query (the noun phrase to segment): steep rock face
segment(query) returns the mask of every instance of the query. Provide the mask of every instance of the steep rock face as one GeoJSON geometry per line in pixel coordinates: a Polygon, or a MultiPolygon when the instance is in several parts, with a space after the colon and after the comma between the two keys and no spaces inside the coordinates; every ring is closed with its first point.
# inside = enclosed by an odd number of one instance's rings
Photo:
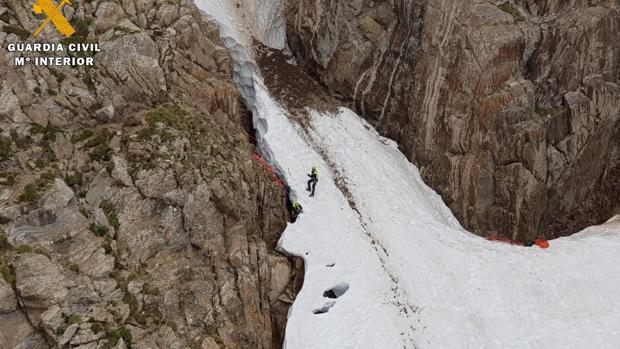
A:
{"type": "MultiPolygon", "coordinates": [[[[23,30],[32,32],[40,22],[30,15],[30,3],[0,1],[0,128],[0,274],[0,347],[41,348],[268,348],[281,346],[286,312],[301,282],[301,264],[273,251],[288,218],[285,195],[269,171],[251,157],[254,150],[247,137],[248,116],[232,80],[232,62],[219,40],[216,25],[206,21],[190,1],[138,1],[104,2],[76,1],[64,11],[77,31],[70,42],[99,42],[102,51],[94,55],[95,67],[13,67],[12,60],[16,54],[5,51],[9,43],[34,42],[23,30]]],[[[60,39],[51,25],[42,34],[46,42],[60,39]]]]}
{"type": "Polygon", "coordinates": [[[298,59],[336,95],[346,100],[383,133],[399,142],[402,150],[419,166],[426,181],[439,192],[465,226],[482,235],[494,233],[519,239],[565,235],[606,220],[620,203],[620,49],[617,44],[620,15],[617,1],[573,1],[567,2],[546,0],[506,2],[497,5],[481,1],[364,1],[288,0],[286,12],[290,44],[298,59]]]}

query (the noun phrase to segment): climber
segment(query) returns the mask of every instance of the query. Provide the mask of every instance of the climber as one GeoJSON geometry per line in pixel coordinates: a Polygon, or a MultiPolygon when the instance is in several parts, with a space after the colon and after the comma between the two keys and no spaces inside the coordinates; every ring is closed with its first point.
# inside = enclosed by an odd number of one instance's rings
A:
{"type": "Polygon", "coordinates": [[[311,191],[310,197],[314,196],[315,190],[316,185],[318,181],[318,171],[316,166],[312,166],[311,174],[307,174],[311,178],[308,181],[307,191],[311,191]]]}
{"type": "Polygon", "coordinates": [[[303,208],[302,207],[298,201],[295,201],[292,205],[292,218],[291,220],[293,224],[296,220],[299,214],[300,214],[303,212],[303,208]]]}

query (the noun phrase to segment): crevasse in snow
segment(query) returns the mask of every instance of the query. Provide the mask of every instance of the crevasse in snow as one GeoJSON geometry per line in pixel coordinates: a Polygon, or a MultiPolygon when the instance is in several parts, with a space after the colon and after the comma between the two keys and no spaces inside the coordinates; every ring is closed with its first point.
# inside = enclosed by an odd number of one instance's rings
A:
{"type": "MultiPolygon", "coordinates": [[[[334,114],[309,113],[308,121],[302,128],[271,96],[254,64],[249,44],[251,35],[259,37],[270,31],[254,32],[261,25],[240,23],[238,11],[222,0],[197,0],[198,6],[220,23],[224,41],[236,62],[235,77],[253,113],[262,151],[286,179],[305,210],[296,223],[288,226],[279,243],[281,250],[304,258],[306,267],[304,285],[290,310],[284,346],[289,349],[327,348],[617,348],[620,342],[620,272],[618,264],[620,249],[620,218],[603,225],[589,228],[573,236],[554,240],[550,249],[526,248],[487,241],[464,230],[437,194],[424,184],[417,169],[398,150],[393,142],[382,137],[352,111],[345,108],[334,114]],[[316,197],[310,198],[304,189],[311,165],[318,165],[320,176],[316,197]],[[335,298],[326,296],[325,291],[339,285],[347,290],[335,298]]],[[[284,34],[278,28],[277,41],[284,34]]]]}

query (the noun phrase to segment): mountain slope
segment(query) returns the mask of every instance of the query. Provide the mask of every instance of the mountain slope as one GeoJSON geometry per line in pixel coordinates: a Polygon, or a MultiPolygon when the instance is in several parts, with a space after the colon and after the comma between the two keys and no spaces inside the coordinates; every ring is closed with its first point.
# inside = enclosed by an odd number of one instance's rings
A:
{"type": "Polygon", "coordinates": [[[378,129],[381,134],[397,141],[404,154],[419,167],[424,180],[439,193],[464,226],[481,236],[496,234],[515,239],[553,238],[574,233],[588,226],[603,223],[620,204],[620,49],[617,44],[620,21],[620,9],[618,1],[552,0],[487,2],[483,0],[360,1],[286,0],[285,4],[289,42],[298,62],[311,72],[335,95],[349,102],[352,108],[378,129]]]}
{"type": "MultiPolygon", "coordinates": [[[[290,311],[285,340],[285,348],[453,348],[472,347],[579,348],[587,346],[613,348],[620,339],[617,324],[620,320],[620,273],[617,268],[617,252],[620,247],[620,220],[616,219],[565,238],[553,240],[550,249],[531,248],[488,241],[464,230],[439,196],[423,182],[419,172],[397,148],[395,143],[382,137],[352,111],[344,108],[335,111],[298,108],[289,108],[286,101],[292,97],[272,94],[278,87],[265,85],[262,74],[284,74],[288,69],[255,68],[252,48],[244,45],[243,36],[251,36],[233,9],[218,11],[209,0],[203,0],[209,5],[199,6],[215,18],[230,36],[228,45],[246,53],[233,56],[239,66],[251,65],[252,69],[237,70],[237,80],[246,83],[246,101],[250,102],[260,148],[292,189],[291,194],[305,209],[297,222],[288,226],[279,243],[280,249],[304,258],[306,268],[304,284],[290,311]],[[316,197],[310,198],[304,188],[311,165],[318,165],[320,176],[316,197]]],[[[302,83],[303,77],[279,77],[302,83]]]]}
{"type": "Polygon", "coordinates": [[[7,51],[8,43],[62,40],[54,26],[49,24],[38,40],[29,35],[42,22],[32,15],[32,2],[0,0],[0,232],[0,348],[197,348],[278,348],[281,344],[288,307],[295,293],[287,285],[295,275],[296,265],[274,249],[289,216],[286,197],[266,167],[252,158],[256,148],[248,141],[248,114],[232,79],[233,63],[219,39],[219,29],[202,15],[191,1],[72,1],[63,11],[78,31],[70,40],[99,44],[102,50],[94,55],[95,67],[13,66],[12,58],[20,53],[7,51]]]}

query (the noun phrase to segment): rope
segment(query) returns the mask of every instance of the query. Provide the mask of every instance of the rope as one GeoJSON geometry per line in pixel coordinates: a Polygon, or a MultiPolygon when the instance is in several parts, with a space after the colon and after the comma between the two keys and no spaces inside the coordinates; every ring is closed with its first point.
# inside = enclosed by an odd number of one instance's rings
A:
{"type": "Polygon", "coordinates": [[[257,161],[263,165],[263,166],[268,172],[272,174],[275,183],[283,190],[285,189],[285,185],[283,180],[277,175],[273,169],[273,168],[261,155],[254,150],[252,153],[251,158],[256,161],[257,161]]]}

